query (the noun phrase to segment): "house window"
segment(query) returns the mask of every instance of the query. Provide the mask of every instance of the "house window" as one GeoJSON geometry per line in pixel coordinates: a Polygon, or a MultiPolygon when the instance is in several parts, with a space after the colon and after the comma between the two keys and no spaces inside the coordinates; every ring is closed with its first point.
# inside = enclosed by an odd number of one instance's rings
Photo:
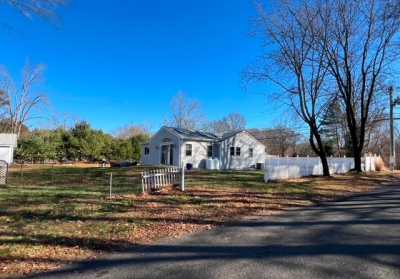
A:
{"type": "Polygon", "coordinates": [[[230,156],[240,156],[241,154],[241,148],[239,147],[230,147],[230,156]]]}
{"type": "Polygon", "coordinates": [[[240,147],[236,147],[236,156],[240,156],[241,154],[241,148],[240,147]]]}
{"type": "Polygon", "coordinates": [[[253,148],[249,148],[249,157],[253,157],[253,148]]]}
{"type": "Polygon", "coordinates": [[[186,144],[186,156],[192,156],[192,145],[190,144],[186,144]]]}
{"type": "Polygon", "coordinates": [[[145,155],[149,155],[150,151],[149,147],[145,147],[144,149],[144,153],[145,155]]]}
{"type": "Polygon", "coordinates": [[[213,150],[212,145],[209,145],[207,148],[207,155],[208,157],[212,157],[213,155],[213,150]]]}

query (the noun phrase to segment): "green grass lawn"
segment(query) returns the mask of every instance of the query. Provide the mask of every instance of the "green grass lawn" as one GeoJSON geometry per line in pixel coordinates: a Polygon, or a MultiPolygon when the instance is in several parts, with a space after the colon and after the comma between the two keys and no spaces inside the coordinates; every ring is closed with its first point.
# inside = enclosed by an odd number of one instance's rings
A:
{"type": "Polygon", "coordinates": [[[384,182],[397,179],[393,176],[385,175],[362,176],[356,175],[341,176],[330,178],[308,178],[285,182],[264,183],[262,172],[191,172],[187,174],[186,191],[170,190],[152,195],[140,195],[139,173],[144,169],[137,167],[116,169],[104,168],[89,168],[49,167],[27,168],[21,173],[18,168],[12,169],[8,186],[0,186],[0,277],[9,277],[57,268],[67,263],[94,258],[105,252],[124,249],[128,247],[150,243],[162,237],[177,237],[184,234],[209,228],[242,215],[251,214],[269,215],[291,206],[307,206],[320,201],[368,190],[384,182]],[[109,174],[113,172],[113,198],[109,200],[109,174]]]}

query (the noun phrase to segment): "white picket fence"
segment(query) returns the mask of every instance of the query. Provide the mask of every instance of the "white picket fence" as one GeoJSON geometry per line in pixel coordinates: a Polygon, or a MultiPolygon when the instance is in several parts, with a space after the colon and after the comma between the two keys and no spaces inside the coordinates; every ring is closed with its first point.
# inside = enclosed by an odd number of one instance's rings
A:
{"type": "MultiPolygon", "coordinates": [[[[277,180],[297,178],[314,175],[318,176],[323,174],[322,164],[319,157],[288,157],[276,158],[266,158],[264,169],[264,180],[267,182],[273,180],[277,180]]],[[[345,158],[331,157],[327,159],[331,175],[332,174],[342,174],[347,172],[354,168],[354,158],[345,158]]],[[[363,160],[363,169],[366,171],[375,171],[375,166],[376,160],[380,157],[374,156],[366,156],[363,160]]]]}
{"type": "Polygon", "coordinates": [[[169,186],[180,185],[182,190],[184,190],[184,169],[179,168],[175,167],[169,167],[167,168],[163,168],[146,171],[141,173],[142,193],[148,193],[154,191],[159,191],[164,187],[169,186]]]}

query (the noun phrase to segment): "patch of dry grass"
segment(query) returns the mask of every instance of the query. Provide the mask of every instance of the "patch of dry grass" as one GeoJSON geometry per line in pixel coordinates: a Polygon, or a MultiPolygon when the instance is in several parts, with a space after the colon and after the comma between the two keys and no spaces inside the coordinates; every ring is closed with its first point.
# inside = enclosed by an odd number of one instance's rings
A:
{"type": "Polygon", "coordinates": [[[11,277],[58,268],[63,265],[77,261],[95,258],[105,252],[121,250],[136,244],[147,244],[164,237],[178,237],[185,234],[210,228],[242,216],[252,214],[269,215],[280,212],[286,208],[296,206],[307,206],[326,200],[330,200],[370,190],[382,184],[397,181],[397,177],[388,173],[369,175],[349,175],[326,178],[307,178],[283,182],[264,183],[262,172],[193,172],[187,175],[187,192],[170,189],[153,195],[137,196],[137,176],[141,169],[134,168],[113,170],[116,178],[115,190],[117,194],[112,200],[108,198],[107,176],[110,169],[87,168],[83,169],[59,167],[60,168],[33,168],[26,171],[22,179],[17,170],[12,176],[9,185],[0,189],[0,277],[11,277]]]}

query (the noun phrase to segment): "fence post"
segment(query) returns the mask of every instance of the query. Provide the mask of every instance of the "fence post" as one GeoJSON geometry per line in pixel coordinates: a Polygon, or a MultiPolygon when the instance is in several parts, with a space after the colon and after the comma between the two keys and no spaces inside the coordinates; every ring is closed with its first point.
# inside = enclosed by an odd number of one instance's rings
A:
{"type": "Polygon", "coordinates": [[[5,184],[8,184],[8,175],[9,169],[9,165],[7,162],[6,167],[6,173],[5,184]]]}
{"type": "Polygon", "coordinates": [[[157,190],[158,188],[158,182],[157,178],[158,180],[157,172],[158,172],[156,168],[153,173],[154,183],[154,188],[152,189],[157,190]]]}
{"type": "Polygon", "coordinates": [[[162,188],[161,181],[161,177],[162,179],[161,174],[161,169],[157,170],[157,188],[158,190],[162,188]]]}
{"type": "Polygon", "coordinates": [[[144,172],[141,172],[141,176],[142,188],[142,194],[145,194],[145,183],[144,172]]]}
{"type": "Polygon", "coordinates": [[[290,157],[286,156],[285,164],[287,172],[287,176],[286,179],[289,179],[290,178],[289,173],[290,175],[289,170],[289,158],[290,157]]]}
{"type": "Polygon", "coordinates": [[[181,186],[181,191],[185,191],[185,169],[183,166],[181,169],[181,182],[180,180],[181,184],[180,182],[181,186]]]}
{"type": "Polygon", "coordinates": [[[54,167],[54,163],[52,163],[51,168],[51,172],[50,170],[51,176],[51,184],[54,185],[54,173],[53,175],[54,167]]]}
{"type": "Polygon", "coordinates": [[[156,183],[155,181],[156,185],[155,186],[156,190],[159,190],[160,188],[160,170],[155,170],[155,179],[156,183]]]}
{"type": "Polygon", "coordinates": [[[22,185],[23,175],[23,160],[20,165],[20,181],[22,182],[20,182],[22,185]]]}
{"type": "Polygon", "coordinates": [[[162,187],[165,187],[166,185],[166,172],[165,168],[161,170],[162,175],[161,178],[162,183],[162,187]]]}
{"type": "Polygon", "coordinates": [[[150,191],[154,191],[152,190],[156,189],[156,183],[155,170],[152,170],[151,173],[151,182],[150,191]]]}
{"type": "Polygon", "coordinates": [[[163,169],[160,169],[159,172],[159,188],[163,188],[164,185],[163,180],[163,176],[164,178],[163,173],[163,169]]]}
{"type": "Polygon", "coordinates": [[[112,188],[113,178],[113,174],[111,171],[109,181],[109,196],[111,200],[112,197],[112,188]]]}

